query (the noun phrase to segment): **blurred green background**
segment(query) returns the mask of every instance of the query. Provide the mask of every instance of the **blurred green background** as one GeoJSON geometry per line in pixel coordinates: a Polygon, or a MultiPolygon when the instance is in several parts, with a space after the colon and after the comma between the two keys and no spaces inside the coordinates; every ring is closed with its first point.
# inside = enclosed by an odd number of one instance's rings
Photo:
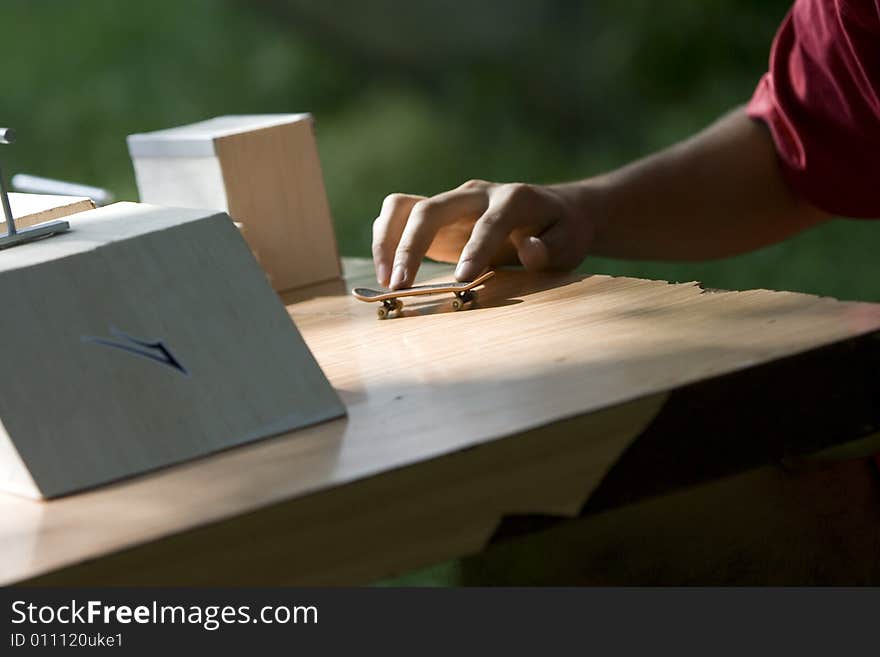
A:
{"type": "MultiPolygon", "coordinates": [[[[1,124],[18,129],[19,143],[0,152],[8,174],[20,171],[108,187],[122,199],[137,199],[125,135],[174,126],[225,113],[314,112],[326,182],[343,255],[369,256],[370,226],[384,196],[394,190],[431,195],[472,178],[550,182],[582,177],[613,167],[691,134],[749,97],[766,64],[770,42],[789,0],[648,1],[484,0],[478,3],[290,0],[154,0],[150,2],[31,0],[3,0],[4,37],[0,42],[3,68],[1,124]]],[[[876,263],[880,242],[879,223],[838,220],[756,253],[712,263],[672,264],[587,259],[584,270],[676,280],[701,280],[709,287],[790,289],[844,298],[880,301],[876,263]]],[[[458,564],[450,563],[407,576],[396,583],[445,583],[458,581],[458,564]]]]}
{"type": "MultiPolygon", "coordinates": [[[[770,41],[789,4],[787,0],[648,1],[484,0],[480,3],[292,0],[156,0],[146,3],[99,0],[3,0],[5,32],[0,46],[4,73],[0,124],[18,128],[20,143],[1,152],[8,173],[21,171],[109,187],[122,199],[137,199],[124,139],[127,134],[173,126],[222,114],[309,111],[316,115],[320,150],[342,254],[368,256],[371,224],[383,197],[394,190],[431,195],[472,178],[550,182],[586,176],[623,163],[690,134],[749,97],[766,64],[770,41]]],[[[710,287],[790,289],[846,298],[880,301],[880,280],[873,270],[880,241],[880,224],[839,220],[757,253],[712,263],[670,264],[587,259],[584,270],[676,280],[700,280],[710,287]]]]}

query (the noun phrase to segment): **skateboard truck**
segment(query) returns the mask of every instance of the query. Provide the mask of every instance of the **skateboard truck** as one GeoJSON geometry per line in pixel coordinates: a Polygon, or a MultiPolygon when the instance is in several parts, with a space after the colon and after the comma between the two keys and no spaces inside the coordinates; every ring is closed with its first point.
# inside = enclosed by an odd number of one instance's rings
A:
{"type": "Polygon", "coordinates": [[[393,313],[399,313],[403,308],[403,303],[399,298],[383,299],[377,310],[377,315],[379,319],[384,319],[388,317],[393,313]]]}
{"type": "MultiPolygon", "coordinates": [[[[0,249],[5,249],[40,239],[50,237],[68,231],[70,227],[69,222],[62,220],[49,221],[21,230],[17,230],[9,201],[5,179],[1,166],[0,168],[0,201],[2,205],[7,231],[5,235],[0,236],[0,249]]],[[[9,128],[0,128],[0,144],[11,144],[15,142],[15,131],[9,128]]]]}
{"type": "Polygon", "coordinates": [[[452,308],[457,311],[461,309],[466,304],[477,300],[477,293],[472,290],[465,290],[467,291],[456,292],[454,293],[456,298],[452,301],[452,308]]]}
{"type": "MultiPolygon", "coordinates": [[[[391,316],[392,313],[400,313],[404,305],[401,299],[397,298],[383,299],[377,311],[377,315],[379,319],[385,319],[391,316]]],[[[454,291],[455,297],[450,305],[454,311],[460,310],[467,304],[476,301],[477,297],[477,293],[472,290],[467,290],[463,291],[454,291]]]]}

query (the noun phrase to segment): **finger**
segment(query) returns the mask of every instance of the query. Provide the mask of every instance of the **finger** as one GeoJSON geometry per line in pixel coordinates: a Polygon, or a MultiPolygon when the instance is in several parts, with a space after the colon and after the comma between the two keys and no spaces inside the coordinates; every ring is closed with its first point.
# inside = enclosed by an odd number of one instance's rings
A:
{"type": "Polygon", "coordinates": [[[525,230],[541,231],[550,220],[536,219],[534,210],[535,204],[529,196],[531,192],[523,186],[511,186],[511,190],[506,193],[498,200],[494,199],[484,214],[477,220],[469,240],[463,249],[455,274],[457,280],[462,281],[473,280],[489,266],[493,258],[505,245],[508,240],[518,232],[525,230]],[[535,224],[536,220],[544,223],[535,224]]]}
{"type": "Polygon", "coordinates": [[[566,227],[563,222],[555,222],[538,235],[526,235],[517,240],[517,254],[522,265],[528,270],[533,271],[556,270],[568,270],[573,269],[581,263],[584,250],[579,239],[573,237],[571,229],[566,227]]]}
{"type": "Polygon", "coordinates": [[[391,194],[384,199],[379,215],[373,223],[372,232],[372,251],[377,280],[381,286],[389,286],[391,268],[395,252],[410,213],[415,204],[427,197],[407,194],[391,194]]]}
{"type": "Polygon", "coordinates": [[[549,250],[546,244],[537,236],[526,236],[517,243],[517,255],[520,263],[529,271],[542,271],[547,269],[550,261],[549,250]]]}
{"type": "Polygon", "coordinates": [[[389,286],[394,289],[410,286],[414,280],[420,264],[438,231],[443,226],[454,222],[464,216],[479,216],[485,209],[487,200],[485,192],[474,189],[458,188],[418,202],[412,209],[399,241],[394,258],[394,263],[389,286]]]}
{"type": "Polygon", "coordinates": [[[456,279],[460,281],[473,280],[488,267],[493,254],[500,249],[510,234],[510,228],[513,218],[512,214],[515,210],[502,204],[491,204],[486,212],[478,219],[467,243],[463,249],[455,273],[456,279]]]}

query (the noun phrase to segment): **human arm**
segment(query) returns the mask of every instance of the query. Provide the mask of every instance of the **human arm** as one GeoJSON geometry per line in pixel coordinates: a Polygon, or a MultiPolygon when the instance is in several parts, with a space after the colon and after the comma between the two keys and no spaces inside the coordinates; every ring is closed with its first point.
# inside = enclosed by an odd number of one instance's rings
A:
{"type": "Polygon", "coordinates": [[[796,197],[783,181],[771,136],[764,126],[748,117],[743,107],[730,113],[690,139],[609,173],[575,182],[554,185],[504,184],[474,181],[430,198],[399,194],[387,197],[373,228],[373,253],[379,283],[397,288],[412,285],[420,260],[426,255],[444,261],[459,261],[455,276],[463,281],[474,277],[491,264],[520,262],[528,269],[572,269],[589,253],[614,257],[665,260],[701,260],[729,256],[776,242],[831,216],[796,197]]]}

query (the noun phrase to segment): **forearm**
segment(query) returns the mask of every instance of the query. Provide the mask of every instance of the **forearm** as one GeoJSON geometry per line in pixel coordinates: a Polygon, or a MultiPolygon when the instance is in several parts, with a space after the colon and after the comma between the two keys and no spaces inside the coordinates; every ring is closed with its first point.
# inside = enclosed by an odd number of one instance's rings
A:
{"type": "Polygon", "coordinates": [[[702,260],[733,255],[774,243],[829,217],[794,196],[782,179],[771,138],[763,126],[750,120],[742,109],[732,112],[695,137],[611,173],[582,181],[548,186],[474,180],[430,198],[405,194],[389,194],[373,226],[373,253],[379,283],[395,288],[411,286],[423,256],[457,264],[456,278],[469,281],[491,265],[519,261],[529,270],[574,269],[587,255],[664,260],[702,260]]]}
{"type": "Polygon", "coordinates": [[[784,183],[779,170],[771,137],[764,127],[748,118],[742,108],[727,115],[699,134],[668,149],[605,175],[585,181],[554,186],[577,207],[585,220],[597,224],[591,254],[613,257],[666,260],[699,260],[730,256],[776,242],[826,219],[829,215],[796,198],[784,183]]]}

